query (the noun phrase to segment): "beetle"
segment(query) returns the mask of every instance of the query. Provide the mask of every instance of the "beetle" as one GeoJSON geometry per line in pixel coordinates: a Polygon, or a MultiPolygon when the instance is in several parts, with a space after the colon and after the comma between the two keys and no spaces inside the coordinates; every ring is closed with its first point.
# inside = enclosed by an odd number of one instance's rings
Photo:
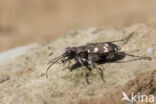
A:
{"type": "MultiPolygon", "coordinates": [[[[109,60],[110,60],[114,58],[116,54],[122,54],[118,51],[121,49],[120,46],[116,45],[114,42],[124,41],[124,43],[122,45],[126,44],[130,38],[134,33],[133,31],[127,38],[113,41],[97,43],[88,43],[88,44],[76,47],[68,47],[66,48],[64,53],[61,55],[55,58],[51,61],[48,63],[50,64],[47,69],[46,72],[46,76],[48,79],[48,71],[52,65],[56,63],[57,61],[61,60],[61,61],[63,64],[67,62],[72,60],[73,58],[76,62],[76,63],[80,64],[81,67],[82,65],[82,70],[84,73],[85,78],[87,83],[89,83],[88,78],[88,73],[85,73],[84,68],[85,66],[88,70],[92,69],[88,66],[90,65],[94,66],[92,67],[98,69],[98,73],[100,74],[102,80],[105,81],[103,77],[103,73],[101,68],[96,65],[99,61],[104,60],[102,61],[109,60]]],[[[122,53],[123,54],[121,55],[125,55],[133,57],[136,57],[140,59],[146,59],[151,60],[151,58],[149,57],[143,57],[132,55],[126,53],[122,53]]],[[[72,70],[72,68],[69,69],[72,70]]]]}

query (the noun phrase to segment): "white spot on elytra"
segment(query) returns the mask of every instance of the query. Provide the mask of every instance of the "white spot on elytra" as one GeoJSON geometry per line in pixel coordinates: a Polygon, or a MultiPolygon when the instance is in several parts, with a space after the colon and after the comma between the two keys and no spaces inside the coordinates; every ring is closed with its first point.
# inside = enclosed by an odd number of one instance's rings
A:
{"type": "Polygon", "coordinates": [[[90,52],[90,50],[86,50],[88,51],[89,54],[90,52]]]}
{"type": "Polygon", "coordinates": [[[104,48],[104,52],[108,52],[108,48],[106,46],[102,47],[104,48]]]}
{"type": "Polygon", "coordinates": [[[86,59],[84,58],[81,59],[84,61],[86,61],[86,59]]]}
{"type": "Polygon", "coordinates": [[[94,52],[98,52],[98,48],[96,46],[94,49],[94,52]]]}
{"type": "Polygon", "coordinates": [[[107,48],[109,46],[106,42],[105,45],[107,48]]]}

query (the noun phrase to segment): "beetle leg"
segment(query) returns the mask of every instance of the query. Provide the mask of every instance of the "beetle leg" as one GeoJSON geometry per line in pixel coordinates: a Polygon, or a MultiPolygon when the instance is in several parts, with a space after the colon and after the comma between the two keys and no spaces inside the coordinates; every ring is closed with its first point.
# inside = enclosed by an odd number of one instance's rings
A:
{"type": "Polygon", "coordinates": [[[89,73],[88,73],[84,70],[84,66],[81,68],[83,68],[82,71],[83,71],[83,75],[87,84],[91,83],[88,81],[89,73]]]}
{"type": "MultiPolygon", "coordinates": [[[[100,75],[101,79],[105,82],[103,72],[101,68],[96,66],[96,64],[94,60],[94,55],[91,55],[90,53],[89,58],[89,63],[95,68],[99,70],[97,70],[100,75]]],[[[97,56],[96,57],[97,59],[97,56]]]]}
{"type": "Polygon", "coordinates": [[[126,53],[127,56],[138,58],[138,60],[152,60],[151,57],[146,57],[134,55],[128,54],[126,53]]]}
{"type": "Polygon", "coordinates": [[[78,60],[82,67],[82,69],[83,75],[85,79],[87,84],[89,84],[88,77],[88,73],[85,71],[84,66],[85,66],[83,60],[79,57],[78,56],[78,60]]]}
{"type": "Polygon", "coordinates": [[[86,67],[89,71],[90,73],[92,69],[87,65],[86,66],[86,67]]]}
{"type": "Polygon", "coordinates": [[[97,69],[99,70],[97,70],[102,80],[105,82],[103,72],[101,68],[96,66],[94,62],[93,63],[93,67],[97,69]]]}
{"type": "Polygon", "coordinates": [[[86,81],[89,85],[90,81],[89,83],[88,78],[92,69],[87,65],[86,64],[86,68],[90,71],[89,72],[85,72],[86,76],[85,74],[86,80],[86,81]]]}
{"type": "Polygon", "coordinates": [[[69,69],[71,71],[75,70],[76,68],[81,67],[81,65],[77,60],[76,63],[72,65],[69,69]]]}
{"type": "Polygon", "coordinates": [[[107,41],[110,42],[114,42],[125,41],[121,44],[123,45],[126,44],[133,35],[135,32],[133,32],[129,34],[129,36],[123,39],[111,41],[107,41]]]}

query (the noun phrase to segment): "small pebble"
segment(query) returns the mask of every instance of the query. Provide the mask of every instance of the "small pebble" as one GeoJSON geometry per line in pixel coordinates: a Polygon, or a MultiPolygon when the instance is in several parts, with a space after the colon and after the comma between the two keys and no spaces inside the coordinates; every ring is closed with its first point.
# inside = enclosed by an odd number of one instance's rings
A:
{"type": "Polygon", "coordinates": [[[153,53],[153,48],[148,48],[147,51],[148,56],[149,55],[153,53]]]}

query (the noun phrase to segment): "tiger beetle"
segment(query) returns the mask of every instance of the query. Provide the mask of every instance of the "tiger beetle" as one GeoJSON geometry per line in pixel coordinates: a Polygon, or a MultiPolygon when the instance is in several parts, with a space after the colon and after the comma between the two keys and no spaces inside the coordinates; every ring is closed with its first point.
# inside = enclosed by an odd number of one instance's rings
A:
{"type": "MultiPolygon", "coordinates": [[[[64,53],[61,55],[55,58],[51,61],[48,63],[50,64],[46,71],[46,76],[48,79],[48,71],[52,65],[56,63],[57,61],[61,60],[61,61],[63,64],[67,62],[72,60],[73,58],[76,62],[77,63],[73,65],[75,65],[79,64],[82,69],[86,81],[88,85],[89,84],[88,77],[88,72],[87,74],[85,70],[84,72],[84,67],[85,67],[90,71],[91,68],[88,66],[90,65],[94,68],[96,68],[98,72],[99,73],[102,80],[105,81],[103,75],[102,69],[99,67],[97,67],[97,64],[102,61],[106,62],[110,61],[110,62],[114,59],[115,59],[117,55],[126,56],[136,57],[135,58],[134,60],[140,60],[142,59],[147,60],[151,60],[151,58],[149,57],[144,57],[133,55],[128,54],[124,52],[120,52],[121,47],[113,43],[121,41],[123,42],[122,45],[126,44],[132,36],[134,33],[133,31],[128,37],[123,39],[112,41],[107,42],[93,43],[89,43],[85,45],[76,47],[68,47],[66,48],[64,53]]],[[[72,67],[68,69],[71,71],[72,71],[73,67],[72,67]]]]}

